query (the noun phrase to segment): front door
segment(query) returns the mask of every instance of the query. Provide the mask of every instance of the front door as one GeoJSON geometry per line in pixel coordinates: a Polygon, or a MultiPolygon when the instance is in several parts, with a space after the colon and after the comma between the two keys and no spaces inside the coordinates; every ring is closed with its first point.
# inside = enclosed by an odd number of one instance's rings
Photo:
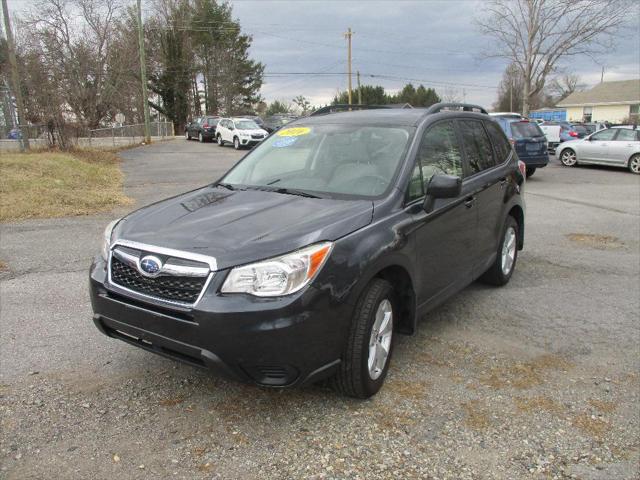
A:
{"type": "Polygon", "coordinates": [[[439,122],[429,127],[424,133],[417,156],[414,172],[409,187],[409,201],[414,223],[413,235],[415,235],[417,273],[418,279],[418,304],[423,305],[428,302],[437,302],[470,282],[472,275],[474,243],[477,226],[477,215],[476,200],[471,196],[470,185],[463,183],[462,194],[458,198],[437,199],[429,214],[419,207],[424,200],[424,195],[431,177],[436,174],[447,174],[463,177],[462,154],[453,120],[439,122]]]}

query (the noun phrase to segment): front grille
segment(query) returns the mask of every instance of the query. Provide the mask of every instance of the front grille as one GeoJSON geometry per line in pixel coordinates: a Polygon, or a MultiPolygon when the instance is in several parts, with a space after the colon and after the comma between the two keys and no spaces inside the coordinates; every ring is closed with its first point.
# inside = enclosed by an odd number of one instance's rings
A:
{"type": "Polygon", "coordinates": [[[207,281],[207,277],[161,276],[154,278],[148,278],[143,276],[135,269],[124,263],[114,256],[112,256],[111,263],[111,279],[113,283],[142,294],[152,296],[161,299],[176,302],[191,304],[195,303],[203,289],[207,281]]]}
{"type": "Polygon", "coordinates": [[[251,135],[252,139],[260,139],[264,138],[264,135],[262,134],[253,134],[251,135]]]}

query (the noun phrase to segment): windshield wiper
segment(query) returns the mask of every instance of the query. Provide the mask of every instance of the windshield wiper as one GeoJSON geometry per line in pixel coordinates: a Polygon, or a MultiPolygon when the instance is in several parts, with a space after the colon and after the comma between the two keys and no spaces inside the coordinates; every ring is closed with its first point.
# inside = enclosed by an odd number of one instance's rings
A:
{"type": "Polygon", "coordinates": [[[218,183],[214,185],[217,186],[228,189],[233,191],[237,189],[232,185],[227,183],[218,183]]]}
{"type": "Polygon", "coordinates": [[[266,186],[247,186],[247,189],[265,191],[284,194],[295,195],[310,198],[325,198],[318,195],[302,190],[295,189],[283,187],[276,188],[265,185],[266,186]]]}

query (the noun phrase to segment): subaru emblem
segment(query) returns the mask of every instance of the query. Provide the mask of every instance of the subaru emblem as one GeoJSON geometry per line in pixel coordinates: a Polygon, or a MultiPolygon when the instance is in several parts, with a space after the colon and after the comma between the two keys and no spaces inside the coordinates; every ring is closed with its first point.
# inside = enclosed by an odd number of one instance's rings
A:
{"type": "Polygon", "coordinates": [[[149,255],[144,257],[140,261],[139,266],[139,270],[142,275],[149,277],[153,277],[157,276],[160,272],[162,268],[162,263],[160,259],[154,256],[149,255]]]}

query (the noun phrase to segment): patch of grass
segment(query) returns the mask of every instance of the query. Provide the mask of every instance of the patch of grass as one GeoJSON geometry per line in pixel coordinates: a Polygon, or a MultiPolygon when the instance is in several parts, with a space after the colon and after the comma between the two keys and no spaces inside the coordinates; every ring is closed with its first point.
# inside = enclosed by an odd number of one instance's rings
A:
{"type": "Polygon", "coordinates": [[[516,406],[520,411],[528,413],[539,411],[545,411],[556,414],[560,414],[564,411],[564,407],[562,405],[550,398],[545,396],[535,396],[537,397],[528,398],[518,397],[514,399],[516,406]]]}
{"type": "Polygon", "coordinates": [[[470,427],[476,430],[483,430],[489,427],[491,423],[490,421],[488,409],[481,404],[479,400],[472,400],[461,405],[465,411],[465,424],[470,427]]]}
{"type": "Polygon", "coordinates": [[[527,362],[517,363],[511,365],[492,368],[489,373],[480,379],[482,383],[497,389],[504,388],[508,386],[514,387],[520,389],[526,389],[543,383],[547,372],[550,370],[565,370],[571,367],[570,363],[564,359],[556,355],[546,354],[535,358],[527,362]]]}
{"type": "Polygon", "coordinates": [[[119,158],[115,152],[96,150],[77,150],[66,152],[52,150],[29,153],[3,153],[0,157],[0,221],[19,220],[33,218],[47,218],[90,214],[132,203],[122,192],[123,175],[119,167],[119,158]]]}
{"type": "Polygon", "coordinates": [[[609,423],[588,413],[582,413],[573,418],[573,425],[592,437],[597,439],[601,439],[607,431],[611,428],[609,423]]]}
{"type": "Polygon", "coordinates": [[[618,248],[624,245],[617,237],[604,235],[577,233],[566,234],[566,236],[569,240],[586,246],[598,249],[605,249],[618,248]]]}
{"type": "Polygon", "coordinates": [[[589,404],[593,407],[604,413],[613,413],[617,407],[615,403],[611,401],[600,400],[596,399],[590,399],[589,404]]]}
{"type": "Polygon", "coordinates": [[[9,271],[9,267],[8,266],[4,261],[0,260],[0,272],[4,272],[9,271]]]}
{"type": "Polygon", "coordinates": [[[421,381],[412,381],[396,379],[389,382],[385,385],[385,390],[399,396],[410,398],[423,398],[429,385],[425,382],[421,381]]]}

